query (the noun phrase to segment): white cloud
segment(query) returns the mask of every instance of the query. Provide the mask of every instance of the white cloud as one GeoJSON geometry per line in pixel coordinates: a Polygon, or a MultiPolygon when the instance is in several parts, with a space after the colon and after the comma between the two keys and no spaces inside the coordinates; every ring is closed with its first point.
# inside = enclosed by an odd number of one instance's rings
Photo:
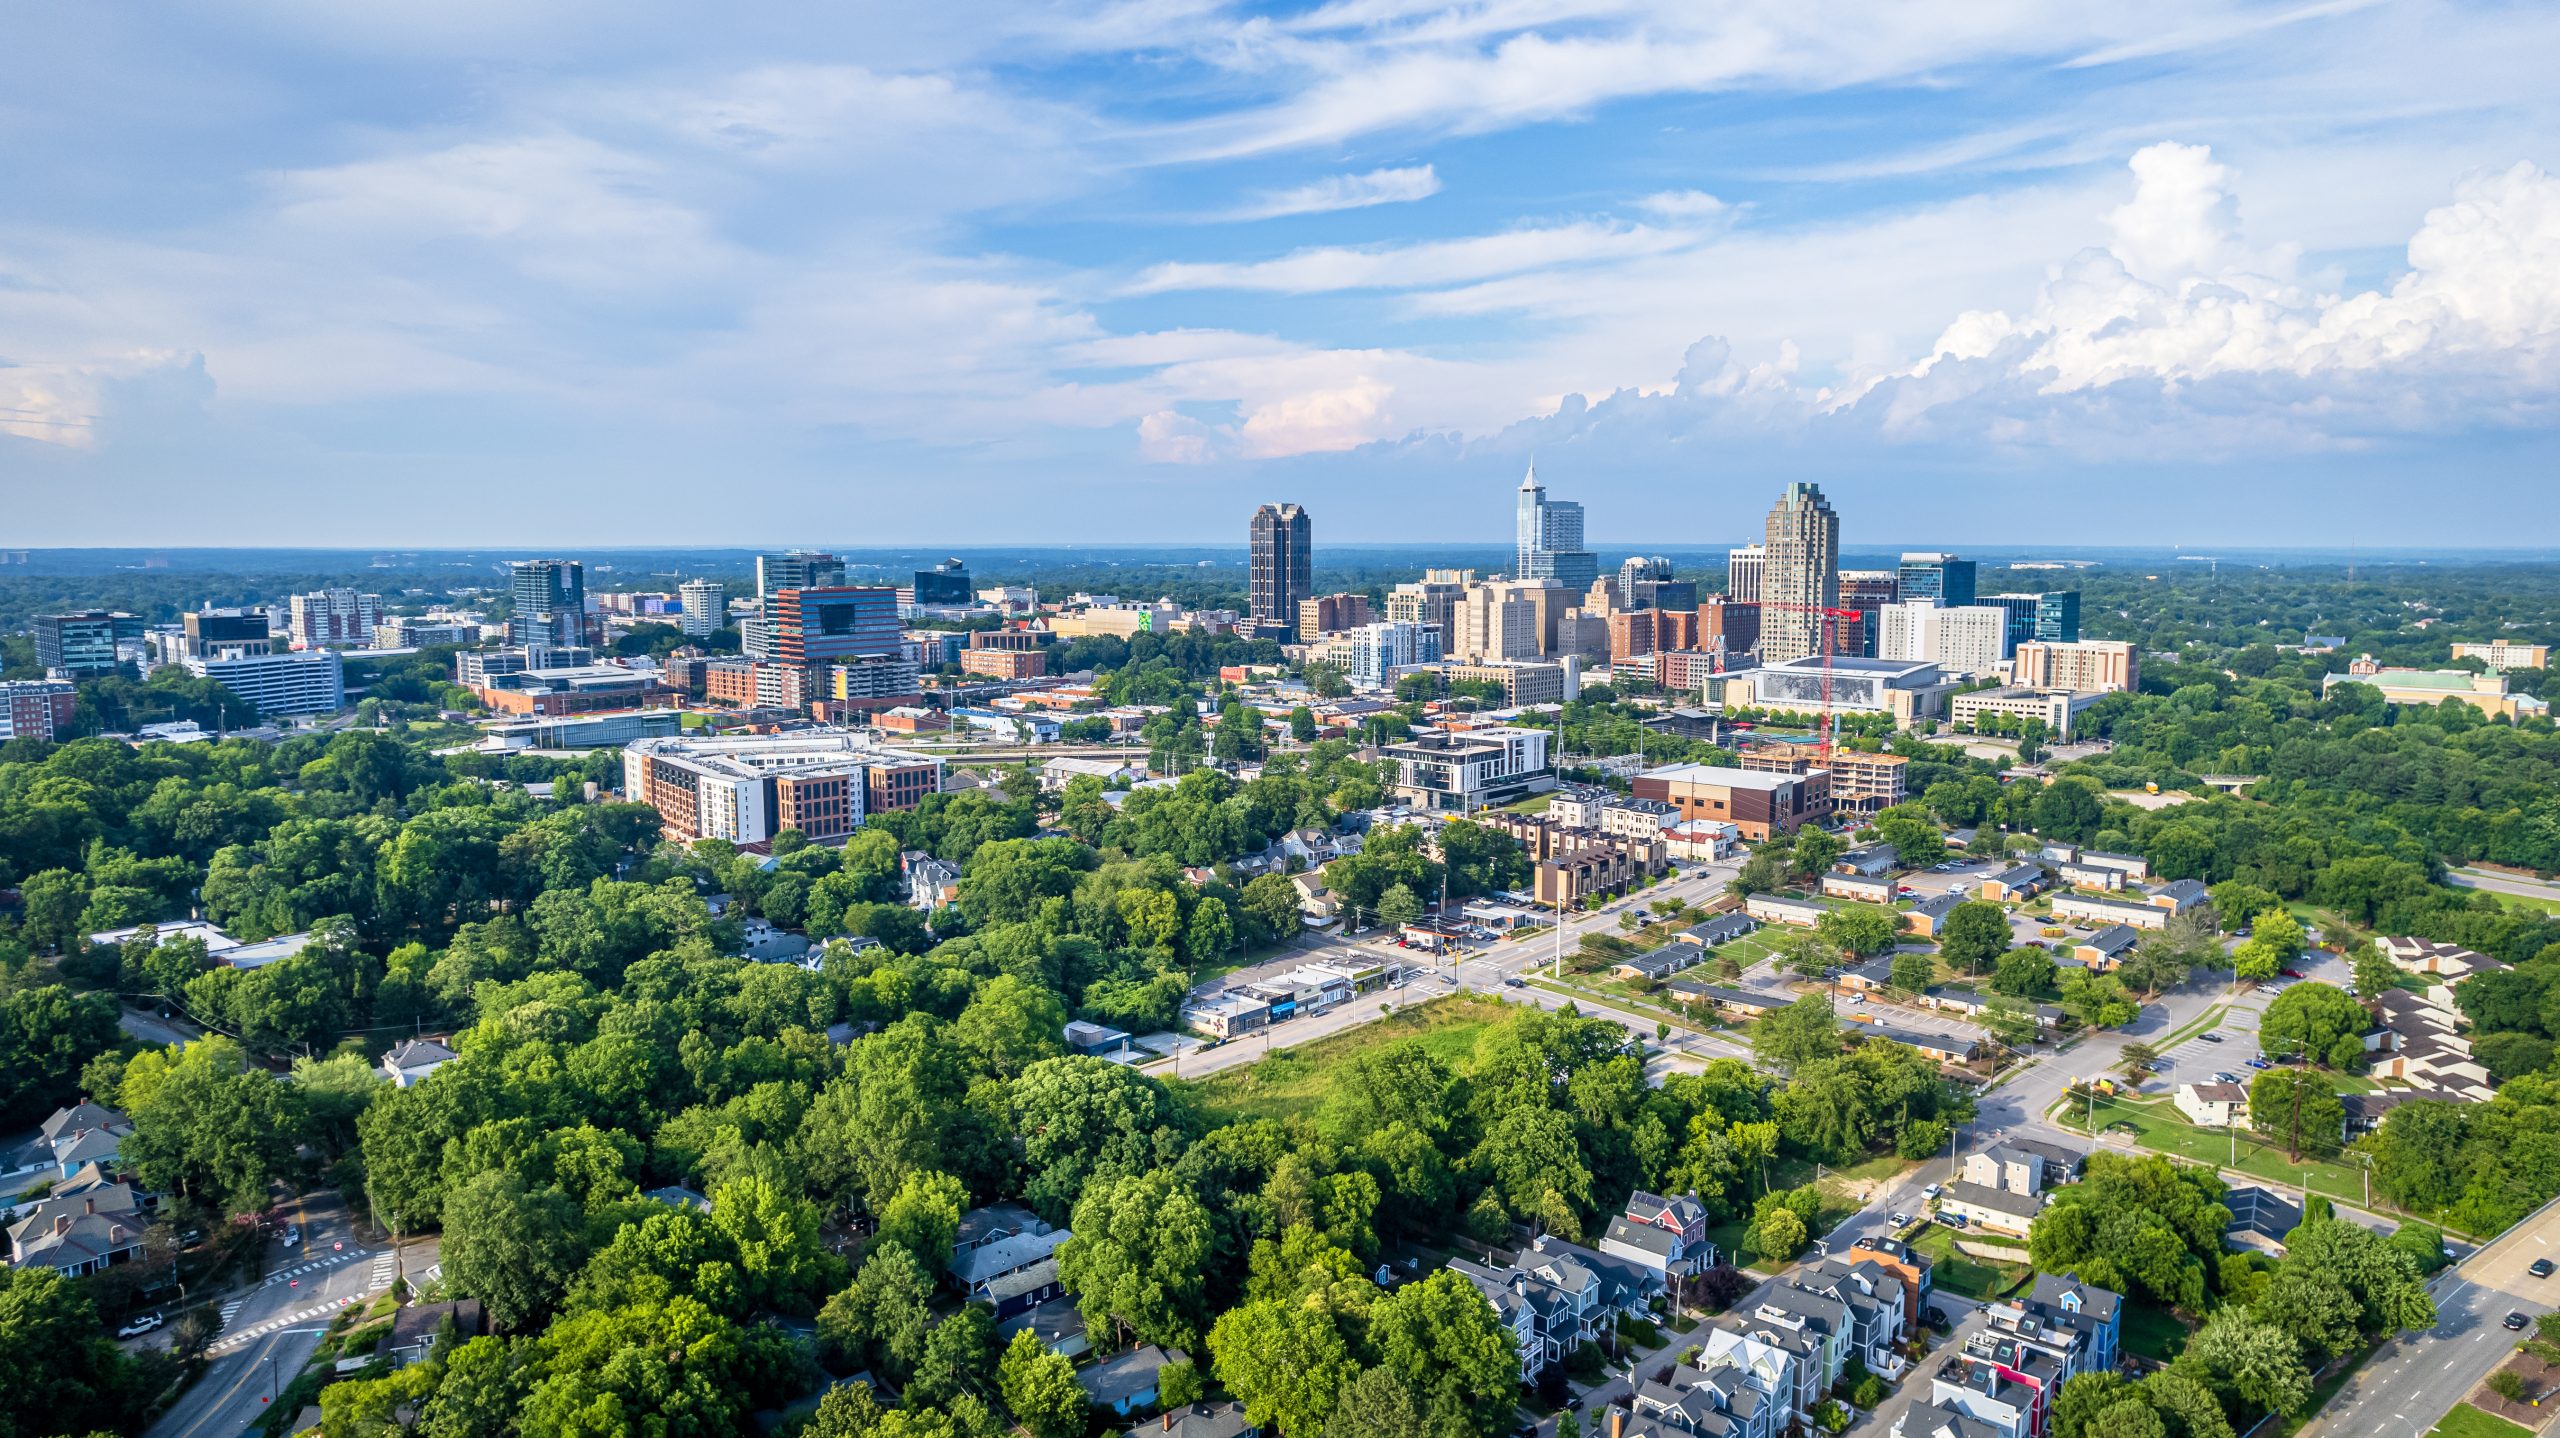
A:
{"type": "Polygon", "coordinates": [[[1161,410],[1144,416],[1136,427],[1141,457],[1155,463],[1194,464],[1206,463],[1215,457],[1214,436],[1208,426],[1172,410],[1161,410]]]}
{"type": "Polygon", "coordinates": [[[1693,189],[1660,192],[1639,198],[1636,202],[1638,207],[1667,218],[1692,221],[1726,216],[1732,207],[1714,195],[1693,189]]]}
{"type": "Polygon", "coordinates": [[[1433,166],[1427,165],[1380,169],[1361,174],[1332,176],[1295,187],[1261,192],[1252,200],[1219,218],[1243,221],[1328,212],[1416,201],[1438,194],[1442,186],[1433,166]]]}
{"type": "Polygon", "coordinates": [[[1325,247],[1302,249],[1273,260],[1229,263],[1173,263],[1151,267],[1129,284],[1127,293],[1143,295],[1195,290],[1229,289],[1299,294],[1370,288],[1404,289],[1460,283],[1505,274],[1662,252],[1695,243],[1699,236],[1693,231],[1589,222],[1448,240],[1369,248],[1325,247]]]}

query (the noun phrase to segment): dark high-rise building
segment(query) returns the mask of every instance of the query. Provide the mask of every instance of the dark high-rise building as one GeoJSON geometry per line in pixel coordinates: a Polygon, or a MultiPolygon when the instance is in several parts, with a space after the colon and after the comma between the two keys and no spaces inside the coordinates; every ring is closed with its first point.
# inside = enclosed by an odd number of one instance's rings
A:
{"type": "Polygon", "coordinates": [[[1297,504],[1265,504],[1256,511],[1250,524],[1250,617],[1258,626],[1294,632],[1301,602],[1312,596],[1310,516],[1297,504]]]}
{"type": "Polygon", "coordinates": [[[973,595],[971,581],[964,561],[955,557],[943,561],[930,570],[919,570],[914,573],[914,602],[920,605],[965,605],[972,602],[973,595]]]}
{"type": "Polygon", "coordinates": [[[2080,637],[2080,593],[2076,590],[1985,595],[1979,603],[2002,608],[2007,614],[2007,648],[2013,652],[2017,644],[2033,641],[2048,643],[2077,643],[2080,637]]]}
{"type": "Polygon", "coordinates": [[[795,550],[759,555],[756,562],[757,590],[759,601],[768,605],[783,589],[841,587],[845,581],[846,567],[841,559],[826,551],[795,550]]]}
{"type": "Polygon", "coordinates": [[[581,562],[555,559],[516,562],[512,567],[511,596],[514,612],[508,635],[516,643],[542,641],[570,647],[584,642],[586,601],[581,562]]]}
{"type": "Polygon", "coordinates": [[[1862,618],[1856,625],[1841,620],[1841,653],[1861,657],[1874,657],[1878,652],[1879,616],[1883,606],[1897,602],[1900,596],[1897,572],[1892,570],[1843,570],[1840,574],[1840,604],[1842,608],[1860,611],[1862,618]]]}
{"type": "Polygon", "coordinates": [[[1839,518],[1815,484],[1800,482],[1789,485],[1766,519],[1759,656],[1763,664],[1780,664],[1823,652],[1829,620],[1820,611],[1839,608],[1839,518]]]}
{"type": "Polygon", "coordinates": [[[788,665],[801,666],[896,654],[902,647],[896,591],[886,587],[828,587],[784,590],[775,595],[763,620],[770,653],[763,656],[788,665]]]}
{"type": "Polygon", "coordinates": [[[182,627],[190,653],[201,653],[210,648],[218,647],[259,654],[272,652],[271,623],[264,609],[234,608],[188,612],[182,615],[182,627]]]}
{"type": "Polygon", "coordinates": [[[1627,606],[1634,609],[1655,609],[1669,611],[1695,611],[1700,599],[1695,581],[1666,578],[1638,579],[1627,591],[1625,597],[1627,606]]]}
{"type": "Polygon", "coordinates": [[[121,612],[96,610],[34,617],[34,636],[38,662],[48,673],[74,678],[113,673],[118,665],[119,642],[138,642],[143,638],[144,624],[138,616],[121,612]]]}
{"type": "Polygon", "coordinates": [[[1975,562],[1942,553],[1905,553],[1901,558],[1899,570],[1899,600],[1906,602],[1935,600],[1944,607],[1954,608],[1975,605],[1977,591],[1975,562]]]}

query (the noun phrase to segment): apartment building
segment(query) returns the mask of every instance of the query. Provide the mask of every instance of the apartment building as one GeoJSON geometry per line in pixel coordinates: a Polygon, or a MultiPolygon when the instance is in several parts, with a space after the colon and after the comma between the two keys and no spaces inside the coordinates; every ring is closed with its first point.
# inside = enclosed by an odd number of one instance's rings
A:
{"type": "Polygon", "coordinates": [[[2452,645],[2450,656],[2453,660],[2476,659],[2492,668],[2501,670],[2521,668],[2542,669],[2548,667],[2549,647],[2501,638],[2485,642],[2458,642],[2452,645]]]}
{"type": "Polygon", "coordinates": [[[1051,670],[1051,654],[1044,648],[1029,649],[973,647],[961,653],[960,665],[963,672],[1008,681],[1047,677],[1051,670]]]}
{"type": "Polygon", "coordinates": [[[2036,639],[2017,645],[2009,676],[2014,686],[2040,690],[2063,690],[2085,694],[2131,692],[2139,687],[2139,662],[2133,645],[2120,641],[2087,640],[2065,643],[2036,639]]]}
{"type": "Polygon", "coordinates": [[[1404,743],[1383,747],[1380,756],[1398,766],[1393,791],[1398,801],[1428,810],[1465,812],[1497,806],[1554,787],[1548,744],[1552,736],[1543,729],[1489,728],[1422,734],[1404,743]]]}
{"type": "Polygon", "coordinates": [[[1733,823],[1744,838],[1757,842],[1830,813],[1830,775],[1821,769],[1802,774],[1775,774],[1695,763],[1669,766],[1640,775],[1631,783],[1634,796],[1672,804],[1683,820],[1708,820],[1733,823]]]}
{"type": "Polygon", "coordinates": [[[1906,601],[1882,606],[1876,654],[1880,659],[1929,662],[1952,674],[1981,675],[1993,672],[2007,656],[2008,616],[2004,610],[1989,606],[1946,607],[1931,601],[1906,601]]]}
{"type": "Polygon", "coordinates": [[[23,737],[48,742],[73,722],[77,703],[77,686],[68,679],[0,681],[0,742],[23,737]]]}
{"type": "Polygon", "coordinates": [[[679,623],[683,633],[690,638],[706,638],[727,625],[727,599],[725,587],[720,581],[699,578],[681,583],[678,587],[680,610],[679,623]]]}
{"type": "Polygon", "coordinates": [[[321,715],[334,713],[345,706],[343,664],[336,651],[322,650],[300,653],[249,652],[244,650],[217,650],[180,661],[196,677],[215,680],[258,709],[262,717],[321,715]]]}
{"type": "Polygon", "coordinates": [[[289,632],[293,649],[367,648],[381,619],[381,597],[349,588],[332,588],[291,596],[289,603],[289,632]]]}
{"type": "Polygon", "coordinates": [[[1303,599],[1296,605],[1296,637],[1301,642],[1311,641],[1321,636],[1338,633],[1374,622],[1368,595],[1353,593],[1337,593],[1303,599]]]}
{"type": "Polygon", "coordinates": [[[682,843],[713,836],[744,845],[765,843],[784,828],[797,828],[814,840],[842,838],[859,828],[877,790],[932,792],[939,787],[941,760],[875,745],[848,731],[808,731],[783,735],[641,740],[624,750],[624,797],[657,809],[665,835],[682,843]]]}

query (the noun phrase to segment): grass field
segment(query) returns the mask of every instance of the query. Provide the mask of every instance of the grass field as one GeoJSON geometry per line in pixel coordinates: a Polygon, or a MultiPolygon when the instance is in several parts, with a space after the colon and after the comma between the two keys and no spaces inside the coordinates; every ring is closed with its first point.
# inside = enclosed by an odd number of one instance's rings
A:
{"type": "MultiPolygon", "coordinates": [[[[2142,1148],[2243,1173],[2291,1187],[2305,1188],[2338,1200],[2362,1204],[2366,1194],[2363,1170],[2355,1166],[2306,1154],[2300,1161],[2291,1160],[2283,1149],[2245,1131],[2237,1135],[2236,1149],[2231,1131],[2190,1125],[2164,1100],[2135,1101],[2101,1096],[2095,1104],[2095,1121],[2102,1130],[2119,1122],[2135,1125],[2134,1141],[2142,1148]]],[[[2054,1122],[2075,1132],[2086,1132],[2083,1108],[2068,1103],[2057,1109],[2054,1122]]]]}
{"type": "Polygon", "coordinates": [[[1523,1010],[1486,996],[1461,994],[1444,997],[1294,1048],[1278,1049],[1259,1061],[1198,1081],[1168,1080],[1177,1100],[1215,1123],[1313,1114],[1329,1096],[1334,1071],[1344,1062],[1360,1054],[1401,1040],[1416,1039],[1441,1062],[1463,1069],[1483,1035],[1514,1021],[1523,1010]]]}
{"type": "Polygon", "coordinates": [[[2456,1405],[2430,1433],[2428,1438],[2531,1438],[2532,1431],[2463,1402],[2456,1405]]]}
{"type": "Polygon", "coordinates": [[[2028,1266],[1996,1263],[1965,1255],[1955,1249],[1956,1232],[1942,1225],[1933,1223],[1925,1225],[1911,1243],[1912,1248],[1930,1257],[1932,1285],[1978,1301],[1988,1301],[2008,1293],[2031,1275],[2028,1266]]]}
{"type": "Polygon", "coordinates": [[[2127,1300],[2124,1306],[2121,1344],[2123,1351],[2164,1363],[2171,1362],[2183,1348],[2189,1336],[2188,1328],[2169,1310],[2138,1300],[2127,1300]]]}

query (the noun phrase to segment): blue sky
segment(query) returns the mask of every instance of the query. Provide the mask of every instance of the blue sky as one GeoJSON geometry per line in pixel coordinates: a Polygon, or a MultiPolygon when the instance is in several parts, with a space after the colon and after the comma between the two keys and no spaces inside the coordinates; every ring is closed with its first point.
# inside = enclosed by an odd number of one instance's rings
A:
{"type": "Polygon", "coordinates": [[[239,0],[226,6],[39,6],[14,16],[0,76],[0,544],[651,542],[1007,543],[1238,539],[1254,503],[1293,498],[1314,509],[1320,540],[1498,539],[1522,465],[1589,506],[1596,541],[1710,542],[1742,536],[1787,480],[1824,482],[1858,547],[1896,542],[2539,544],[2560,512],[2560,95],[2548,81],[2560,9],[2423,3],[2149,3],[1502,0],[1249,7],[1198,0],[745,7],[471,0],[405,7],[239,0]],[[2501,526],[2425,494],[2491,495],[2501,526]]]}

